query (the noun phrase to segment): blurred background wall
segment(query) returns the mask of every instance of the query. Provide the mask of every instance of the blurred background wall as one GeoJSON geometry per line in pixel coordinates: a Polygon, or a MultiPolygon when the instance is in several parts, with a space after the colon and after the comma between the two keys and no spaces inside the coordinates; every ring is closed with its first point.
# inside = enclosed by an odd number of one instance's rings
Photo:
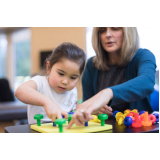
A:
{"type": "MultiPolygon", "coordinates": [[[[0,77],[7,77],[9,81],[11,87],[14,91],[19,85],[25,81],[30,80],[31,76],[42,73],[42,69],[40,65],[41,52],[51,51],[60,44],[64,42],[72,42],[80,47],[86,52],[86,27],[28,27],[30,28],[24,27],[0,27],[0,35],[1,48],[0,52],[1,58],[1,62],[0,71],[6,72],[2,75],[0,77]],[[6,61],[6,63],[3,62],[6,61]]],[[[81,82],[77,83],[78,95],[78,99],[82,99],[82,95],[81,82]]]]}

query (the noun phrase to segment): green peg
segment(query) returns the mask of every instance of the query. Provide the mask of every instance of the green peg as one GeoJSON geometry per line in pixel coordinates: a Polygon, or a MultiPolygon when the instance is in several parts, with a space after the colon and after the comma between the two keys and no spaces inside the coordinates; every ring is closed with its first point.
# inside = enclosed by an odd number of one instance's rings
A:
{"type": "Polygon", "coordinates": [[[98,117],[99,120],[101,120],[101,126],[105,126],[105,120],[108,119],[108,115],[106,114],[99,114],[98,117]]]}
{"type": "Polygon", "coordinates": [[[41,126],[41,119],[43,119],[43,115],[41,114],[36,114],[34,117],[35,120],[36,118],[37,122],[37,126],[41,126]]]}
{"type": "Polygon", "coordinates": [[[72,118],[72,114],[69,114],[68,117],[68,124],[69,124],[72,118]]]}
{"type": "Polygon", "coordinates": [[[55,124],[58,124],[59,128],[59,132],[62,133],[63,131],[63,124],[67,122],[66,121],[63,117],[62,119],[57,119],[55,120],[55,124]]]}

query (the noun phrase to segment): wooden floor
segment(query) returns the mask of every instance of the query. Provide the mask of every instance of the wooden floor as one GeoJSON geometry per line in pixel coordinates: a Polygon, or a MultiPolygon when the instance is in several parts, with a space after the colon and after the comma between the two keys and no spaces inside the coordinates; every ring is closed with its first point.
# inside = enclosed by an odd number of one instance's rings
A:
{"type": "Polygon", "coordinates": [[[14,121],[0,121],[0,133],[4,133],[4,131],[5,133],[4,128],[10,126],[14,126],[15,122],[14,124],[14,121]]]}

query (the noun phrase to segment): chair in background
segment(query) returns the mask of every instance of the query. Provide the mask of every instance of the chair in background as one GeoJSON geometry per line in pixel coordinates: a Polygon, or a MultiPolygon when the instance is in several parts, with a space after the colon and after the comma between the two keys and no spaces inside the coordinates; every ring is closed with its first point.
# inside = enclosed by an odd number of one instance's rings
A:
{"type": "Polygon", "coordinates": [[[28,123],[27,120],[27,104],[25,104],[18,100],[14,97],[14,94],[11,89],[10,89],[8,80],[3,78],[4,79],[0,79],[0,121],[11,121],[11,120],[15,122],[15,125],[28,123]]]}
{"type": "Polygon", "coordinates": [[[4,79],[0,79],[0,102],[4,102],[15,101],[14,95],[13,94],[9,86],[9,83],[7,79],[3,78],[4,79]]]}

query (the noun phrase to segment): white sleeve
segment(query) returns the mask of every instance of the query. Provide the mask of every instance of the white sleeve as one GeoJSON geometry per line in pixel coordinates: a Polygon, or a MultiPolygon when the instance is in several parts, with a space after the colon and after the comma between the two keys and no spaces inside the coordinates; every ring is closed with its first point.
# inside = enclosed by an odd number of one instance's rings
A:
{"type": "Polygon", "coordinates": [[[77,92],[77,88],[75,87],[73,91],[74,98],[73,99],[73,104],[74,102],[73,109],[71,110],[75,110],[76,109],[76,105],[78,98],[77,92]]]}
{"type": "Polygon", "coordinates": [[[42,80],[42,76],[37,75],[37,76],[31,78],[30,80],[32,80],[36,82],[37,86],[37,91],[40,92],[42,91],[42,85],[43,87],[42,80]]]}

